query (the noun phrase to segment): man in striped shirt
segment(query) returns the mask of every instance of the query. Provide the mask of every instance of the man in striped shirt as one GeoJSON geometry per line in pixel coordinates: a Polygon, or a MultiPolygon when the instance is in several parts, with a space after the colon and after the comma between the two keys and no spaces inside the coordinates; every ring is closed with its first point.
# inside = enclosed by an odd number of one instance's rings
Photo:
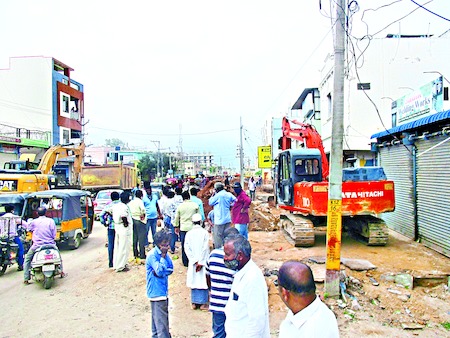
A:
{"type": "MultiPolygon", "coordinates": [[[[226,337],[225,326],[225,316],[224,309],[229,297],[234,275],[236,271],[227,268],[224,263],[224,252],[223,247],[217,248],[212,251],[207,262],[207,280],[210,291],[210,302],[209,309],[212,313],[212,320],[213,338],[222,338],[226,337]]],[[[231,227],[227,229],[223,233],[224,238],[239,234],[239,232],[235,227],[231,227]]]]}

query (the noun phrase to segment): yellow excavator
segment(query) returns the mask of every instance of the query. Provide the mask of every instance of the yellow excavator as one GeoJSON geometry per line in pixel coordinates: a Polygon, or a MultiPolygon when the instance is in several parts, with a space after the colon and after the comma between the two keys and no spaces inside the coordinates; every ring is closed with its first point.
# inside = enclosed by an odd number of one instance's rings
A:
{"type": "MultiPolygon", "coordinates": [[[[29,169],[27,165],[24,169],[0,169],[0,193],[27,193],[52,189],[59,187],[58,182],[58,177],[54,174],[53,169],[58,160],[65,158],[73,157],[73,167],[69,174],[72,187],[80,184],[80,175],[84,157],[85,145],[83,142],[78,145],[73,144],[59,145],[55,145],[48,149],[43,156],[36,169],[29,169]]],[[[10,163],[6,163],[4,168],[10,168],[15,167],[10,163]]],[[[67,187],[69,178],[62,184],[67,187]]]]}

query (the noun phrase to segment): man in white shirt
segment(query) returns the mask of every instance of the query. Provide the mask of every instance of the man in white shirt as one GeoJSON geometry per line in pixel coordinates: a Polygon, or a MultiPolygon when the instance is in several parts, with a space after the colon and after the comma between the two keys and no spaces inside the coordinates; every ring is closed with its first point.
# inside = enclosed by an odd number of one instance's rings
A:
{"type": "Polygon", "coordinates": [[[278,281],[278,286],[280,297],[289,309],[287,316],[280,326],[279,338],[286,338],[291,337],[334,338],[339,337],[339,332],[335,315],[320,299],[316,294],[316,287],[311,269],[306,265],[298,261],[288,261],[283,264],[279,270],[278,281]]]}
{"type": "Polygon", "coordinates": [[[130,194],[127,192],[122,192],[120,196],[121,202],[112,205],[111,209],[115,228],[115,238],[113,262],[113,266],[116,272],[124,272],[129,271],[127,264],[129,254],[131,247],[132,224],[133,224],[130,210],[127,204],[130,202],[130,194]]]}
{"type": "Polygon", "coordinates": [[[234,276],[229,298],[224,311],[226,316],[225,329],[227,337],[246,337],[244,338],[254,337],[263,338],[270,337],[268,301],[268,292],[266,283],[263,275],[259,267],[255,264],[251,258],[251,246],[247,239],[241,235],[226,237],[224,247],[224,263],[227,268],[237,271],[234,276]]]}

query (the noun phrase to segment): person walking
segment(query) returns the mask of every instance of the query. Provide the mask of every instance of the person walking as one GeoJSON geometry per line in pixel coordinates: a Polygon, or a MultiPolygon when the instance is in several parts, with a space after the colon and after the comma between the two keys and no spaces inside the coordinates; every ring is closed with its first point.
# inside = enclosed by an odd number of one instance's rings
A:
{"type": "Polygon", "coordinates": [[[186,284],[191,290],[191,306],[195,311],[198,307],[203,311],[208,311],[208,286],[206,280],[206,264],[209,254],[209,234],[202,226],[201,214],[197,213],[192,216],[193,228],[187,232],[184,245],[185,250],[188,261],[188,266],[186,284]]]}
{"type": "Polygon", "coordinates": [[[238,181],[233,184],[234,193],[235,191],[237,198],[231,209],[232,221],[239,232],[242,235],[248,240],[249,209],[251,202],[251,200],[242,188],[241,184],[238,181]]]}
{"type": "Polygon", "coordinates": [[[125,272],[129,271],[127,264],[129,254],[131,246],[132,226],[133,223],[130,210],[127,204],[130,202],[130,195],[127,191],[120,194],[120,202],[113,204],[111,209],[115,228],[115,239],[113,259],[113,266],[116,272],[125,272]]]}
{"type": "Polygon", "coordinates": [[[100,221],[107,229],[107,237],[108,241],[107,244],[108,250],[108,254],[109,268],[113,268],[114,245],[115,241],[115,233],[114,220],[112,216],[112,209],[113,205],[120,202],[120,194],[116,191],[111,192],[111,202],[107,204],[100,214],[99,217],[100,221]]]}
{"type": "Polygon", "coordinates": [[[224,184],[221,182],[216,182],[214,185],[215,193],[208,201],[209,205],[213,207],[214,215],[213,237],[214,243],[214,248],[219,248],[223,246],[223,233],[225,229],[231,227],[231,219],[230,210],[231,206],[235,203],[236,197],[232,194],[224,189],[224,184]]]}
{"type": "Polygon", "coordinates": [[[268,301],[268,294],[266,282],[261,270],[254,262],[251,258],[251,246],[247,239],[241,235],[225,238],[224,249],[224,263],[229,269],[236,270],[231,289],[229,299],[225,307],[225,313],[226,317],[225,326],[227,337],[251,337],[266,338],[270,337],[268,301]]]}
{"type": "MultiPolygon", "coordinates": [[[[207,283],[210,290],[210,299],[209,310],[212,314],[212,322],[213,338],[226,338],[225,327],[225,323],[226,317],[224,311],[224,309],[229,297],[235,271],[227,268],[224,263],[224,254],[223,247],[212,250],[209,256],[206,267],[207,279],[207,283]]],[[[231,227],[226,229],[223,234],[224,238],[239,234],[238,229],[231,227]]]]}
{"type": "Polygon", "coordinates": [[[154,247],[149,253],[146,260],[146,284],[147,296],[150,300],[151,310],[152,337],[165,338],[170,338],[168,306],[168,276],[173,273],[173,263],[169,255],[167,254],[169,247],[170,234],[164,230],[156,232],[154,239],[154,247]]]}
{"type": "Polygon", "coordinates": [[[255,200],[256,186],[256,181],[255,181],[253,176],[252,176],[249,181],[248,184],[248,188],[250,193],[250,197],[253,202],[255,200]]]}
{"type": "Polygon", "coordinates": [[[312,271],[306,264],[293,260],[283,263],[279,270],[278,279],[278,289],[280,297],[289,309],[287,316],[280,326],[279,337],[282,338],[296,337],[329,338],[339,338],[339,332],[336,318],[332,311],[324,304],[316,294],[316,288],[312,271]]]}
{"type": "Polygon", "coordinates": [[[135,260],[137,264],[144,264],[146,256],[145,252],[146,236],[147,232],[146,231],[146,211],[142,200],[143,196],[143,192],[140,190],[135,190],[135,196],[128,204],[130,210],[133,223],[133,252],[135,260]]]}
{"type": "Polygon", "coordinates": [[[193,226],[192,217],[194,214],[198,213],[199,209],[197,204],[190,200],[190,195],[188,191],[183,191],[182,194],[183,202],[178,207],[175,214],[175,222],[174,220],[175,233],[180,236],[181,245],[182,249],[182,262],[185,267],[188,267],[188,258],[186,255],[184,246],[185,242],[185,237],[188,231],[192,229],[193,226]]]}

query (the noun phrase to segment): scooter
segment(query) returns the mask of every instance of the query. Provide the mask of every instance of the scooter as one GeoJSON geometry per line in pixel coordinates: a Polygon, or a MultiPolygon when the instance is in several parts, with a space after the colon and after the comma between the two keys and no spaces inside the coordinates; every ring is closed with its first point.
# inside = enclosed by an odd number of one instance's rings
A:
{"type": "Polygon", "coordinates": [[[54,277],[62,274],[61,267],[61,257],[60,253],[58,249],[55,245],[44,245],[37,250],[36,250],[31,263],[31,274],[33,279],[37,282],[43,282],[43,287],[46,289],[50,289],[54,281],[54,277]]]}

